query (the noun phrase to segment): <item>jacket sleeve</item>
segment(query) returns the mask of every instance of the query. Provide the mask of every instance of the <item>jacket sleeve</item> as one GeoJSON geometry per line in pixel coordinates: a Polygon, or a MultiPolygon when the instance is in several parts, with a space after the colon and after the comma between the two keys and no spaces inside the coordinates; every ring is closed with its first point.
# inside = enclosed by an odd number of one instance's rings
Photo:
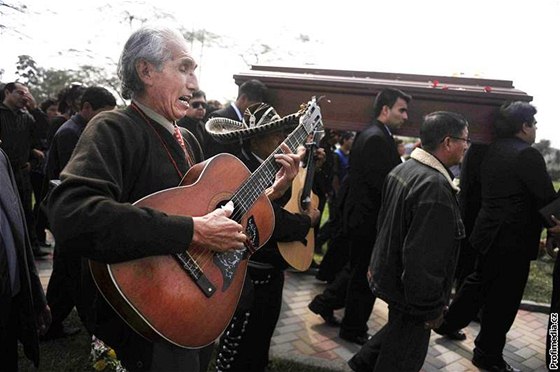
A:
{"type": "MultiPolygon", "coordinates": [[[[49,169],[49,176],[53,179],[58,179],[63,168],[69,161],[79,137],[75,134],[70,131],[64,130],[58,132],[53,139],[52,149],[55,153],[48,155],[54,157],[58,160],[58,164],[52,167],[56,169],[49,169]]],[[[51,162],[51,165],[54,165],[54,162],[51,162]]]]}
{"type": "Polygon", "coordinates": [[[53,192],[49,201],[49,219],[57,242],[68,249],[78,250],[81,255],[100,262],[113,263],[149,256],[176,253],[186,250],[192,239],[193,231],[193,223],[191,217],[169,215],[153,209],[134,206],[127,200],[127,190],[136,182],[143,182],[136,179],[136,173],[143,158],[142,137],[132,130],[130,125],[111,118],[101,122],[90,122],[80,138],[73,157],[60,176],[62,182],[53,192]]]}
{"type": "Polygon", "coordinates": [[[537,201],[537,209],[541,208],[554,199],[556,195],[551,179],[547,171],[545,162],[541,154],[534,147],[529,147],[518,154],[517,165],[516,169],[521,179],[531,194],[537,201]]]}
{"type": "Polygon", "coordinates": [[[310,218],[306,215],[290,213],[274,202],[272,203],[275,215],[275,228],[271,238],[276,241],[283,242],[299,241],[305,239],[310,227],[310,218]]]}
{"type": "Polygon", "coordinates": [[[402,282],[406,301],[424,321],[437,318],[442,312],[447,300],[446,290],[453,275],[455,264],[454,258],[458,243],[456,218],[450,205],[438,201],[424,199],[413,212],[408,231],[404,241],[402,253],[402,261],[403,265],[402,282]]]}

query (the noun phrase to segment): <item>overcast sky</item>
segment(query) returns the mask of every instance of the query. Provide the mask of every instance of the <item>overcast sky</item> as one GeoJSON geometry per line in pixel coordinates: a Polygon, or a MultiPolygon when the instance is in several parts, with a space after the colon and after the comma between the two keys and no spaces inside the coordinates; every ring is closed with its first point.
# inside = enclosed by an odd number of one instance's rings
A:
{"type": "MultiPolygon", "coordinates": [[[[354,1],[326,2],[293,0],[273,1],[236,1],[220,0],[189,2],[160,0],[152,2],[128,1],[101,1],[25,0],[29,11],[25,14],[4,11],[1,22],[10,30],[0,30],[0,68],[5,69],[3,81],[12,79],[18,54],[30,54],[41,67],[73,68],[85,50],[93,57],[86,63],[107,64],[115,62],[129,33],[140,24],[124,22],[127,14],[153,21],[154,14],[168,12],[178,21],[165,20],[171,26],[181,25],[188,30],[204,29],[220,36],[221,48],[205,48],[200,61],[200,51],[195,45],[194,54],[199,60],[201,87],[209,97],[224,101],[235,98],[237,90],[232,75],[249,69],[238,52],[263,42],[286,53],[271,53],[259,63],[299,66],[310,64],[325,68],[440,75],[456,75],[513,81],[515,87],[533,96],[538,110],[537,141],[543,138],[551,140],[554,147],[560,148],[560,126],[557,122],[558,91],[560,84],[558,49],[557,45],[560,32],[560,0],[523,1],[519,0],[448,0],[354,1]],[[297,40],[299,35],[309,36],[309,42],[303,43],[297,40]]],[[[9,4],[22,4],[16,0],[0,0],[9,4]]],[[[256,62],[249,53],[244,57],[252,63],[256,62]]]]}

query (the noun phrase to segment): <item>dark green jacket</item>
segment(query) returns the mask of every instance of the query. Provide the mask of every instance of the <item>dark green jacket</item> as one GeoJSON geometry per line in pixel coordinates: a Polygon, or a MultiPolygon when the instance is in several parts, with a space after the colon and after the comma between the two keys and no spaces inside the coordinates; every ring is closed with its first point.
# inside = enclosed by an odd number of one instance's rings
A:
{"type": "Polygon", "coordinates": [[[457,189],[452,183],[450,173],[439,160],[421,149],[417,149],[410,160],[398,166],[389,173],[383,187],[382,204],[378,220],[378,233],[372,256],[370,267],[370,284],[375,294],[391,305],[421,321],[436,319],[448,303],[461,240],[465,235],[457,198],[457,189]]]}

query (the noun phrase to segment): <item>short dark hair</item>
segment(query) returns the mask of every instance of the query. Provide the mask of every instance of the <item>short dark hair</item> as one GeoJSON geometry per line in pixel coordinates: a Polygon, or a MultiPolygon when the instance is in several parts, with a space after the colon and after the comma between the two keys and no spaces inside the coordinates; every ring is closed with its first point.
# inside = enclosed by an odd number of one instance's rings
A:
{"type": "Polygon", "coordinates": [[[501,106],[496,120],[494,123],[494,130],[496,137],[503,138],[512,137],[521,131],[524,123],[526,123],[531,127],[535,121],[534,117],[538,111],[534,106],[527,102],[519,101],[515,101],[513,102],[507,102],[501,106]]]}
{"type": "Polygon", "coordinates": [[[10,82],[5,85],[3,89],[5,91],[9,91],[7,92],[12,93],[16,87],[16,84],[20,84],[20,85],[24,86],[26,85],[16,82],[10,82]]]}
{"type": "Polygon", "coordinates": [[[197,90],[193,92],[192,98],[196,98],[203,97],[205,101],[206,99],[206,95],[204,91],[200,90],[197,90]]]}
{"type": "Polygon", "coordinates": [[[260,81],[256,79],[252,79],[245,82],[239,87],[237,99],[241,97],[244,93],[250,101],[257,102],[262,102],[266,103],[268,98],[268,89],[265,84],[260,81]]]}
{"type": "Polygon", "coordinates": [[[339,143],[342,144],[346,141],[350,140],[351,139],[355,136],[355,133],[352,131],[344,131],[340,133],[340,138],[339,143]]]}
{"type": "Polygon", "coordinates": [[[57,96],[58,102],[58,111],[62,114],[66,113],[70,108],[72,112],[73,110],[72,103],[80,100],[86,88],[84,86],[77,83],[73,83],[59,91],[57,96]]]}
{"type": "Polygon", "coordinates": [[[396,101],[400,98],[404,100],[408,103],[411,101],[412,97],[400,90],[393,88],[385,88],[377,94],[374,103],[374,118],[378,118],[384,106],[389,106],[387,107],[392,108],[396,101]]]}
{"type": "Polygon", "coordinates": [[[457,113],[445,111],[436,111],[425,116],[420,127],[420,137],[422,145],[422,148],[429,152],[435,151],[445,137],[459,137],[462,133],[464,129],[468,127],[468,123],[466,119],[463,115],[457,113]]]}
{"type": "Polygon", "coordinates": [[[15,81],[17,82],[11,82],[4,85],[1,90],[0,98],[0,102],[3,102],[5,98],[5,92],[12,93],[16,88],[16,84],[18,84],[24,87],[28,87],[24,84],[22,83],[15,81]]]}
{"type": "Polygon", "coordinates": [[[40,108],[42,112],[46,113],[47,109],[51,106],[54,105],[58,105],[58,103],[56,99],[52,98],[47,98],[47,99],[43,101],[40,105],[40,108]]]}
{"type": "Polygon", "coordinates": [[[90,104],[93,110],[97,110],[108,106],[112,107],[116,106],[116,100],[112,93],[110,93],[106,88],[94,86],[86,88],[81,98],[81,109],[86,102],[90,104]]]}

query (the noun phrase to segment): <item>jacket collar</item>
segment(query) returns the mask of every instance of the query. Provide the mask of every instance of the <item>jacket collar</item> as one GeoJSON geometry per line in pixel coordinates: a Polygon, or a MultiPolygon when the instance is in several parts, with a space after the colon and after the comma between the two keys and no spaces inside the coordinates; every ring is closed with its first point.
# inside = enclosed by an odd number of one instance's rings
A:
{"type": "Polygon", "coordinates": [[[424,150],[420,148],[416,148],[411,154],[411,158],[412,158],[429,167],[433,168],[444,176],[450,185],[453,190],[457,193],[460,191],[460,188],[454,184],[448,171],[446,167],[435,157],[431,154],[424,150]]]}

